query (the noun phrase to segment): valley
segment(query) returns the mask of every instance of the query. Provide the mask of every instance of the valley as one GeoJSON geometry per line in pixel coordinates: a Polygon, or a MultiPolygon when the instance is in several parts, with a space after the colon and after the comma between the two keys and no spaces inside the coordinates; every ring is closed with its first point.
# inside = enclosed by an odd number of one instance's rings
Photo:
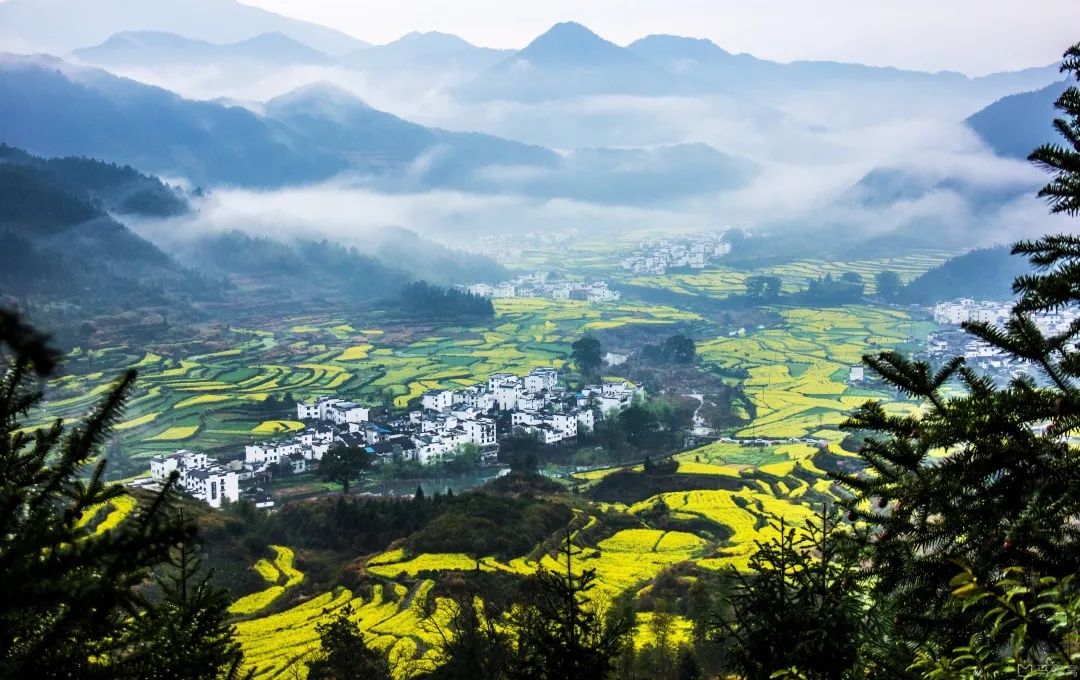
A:
{"type": "Polygon", "coordinates": [[[1037,9],[987,0],[977,10],[918,0],[903,4],[834,2],[581,4],[477,5],[405,0],[382,6],[266,0],[0,0],[0,677],[216,680],[1000,680],[1063,680],[1080,664],[1080,339],[1080,44],[1060,51],[1080,18],[1076,2],[1048,0],[1037,9]]]}
{"type": "MultiPolygon", "coordinates": [[[[139,348],[119,346],[74,349],[68,356],[65,375],[52,383],[39,422],[81,417],[123,368],[139,371],[137,386],[110,449],[115,476],[143,477],[150,457],[183,449],[206,451],[224,461],[243,458],[244,445],[301,431],[293,403],[322,396],[341,397],[390,414],[414,408],[428,390],[467,388],[497,373],[523,374],[537,367],[554,367],[570,382],[580,380],[570,360],[571,343],[586,334],[598,337],[606,350],[632,357],[628,363],[606,368],[610,375],[641,376],[644,343],[683,331],[697,341],[696,378],[646,370],[657,395],[713,379],[730,388],[731,401],[715,405],[704,434],[687,423],[670,473],[645,472],[639,460],[620,467],[618,450],[597,452],[592,444],[539,450],[538,470],[554,478],[553,497],[572,509],[577,568],[596,568],[600,585],[593,596],[605,601],[642,595],[660,574],[678,570],[716,572],[730,566],[744,568],[755,541],[768,540],[771,517],[801,522],[837,493],[825,472],[858,463],[839,426],[850,411],[869,399],[881,400],[895,413],[917,412],[920,407],[871,380],[850,378],[864,353],[892,349],[919,352],[936,325],[925,308],[869,302],[831,307],[776,304],[750,308],[735,304],[749,275],[780,275],[784,292],[802,290],[811,274],[856,272],[867,277],[890,269],[909,282],[948,258],[947,252],[921,252],[878,260],[839,262],[797,260],[754,271],[715,265],[687,274],[676,272],[642,278],[618,267],[621,250],[587,243],[555,251],[526,251],[509,267],[552,268],[569,277],[604,276],[615,289],[652,288],[722,306],[695,312],[675,300],[671,306],[635,301],[632,291],[620,302],[595,302],[530,298],[494,299],[494,318],[467,323],[417,322],[385,310],[290,317],[245,328],[210,324],[194,339],[139,348]],[[701,283],[727,279],[727,287],[701,283]]],[[[288,675],[318,637],[315,628],[350,602],[356,619],[393,663],[396,677],[408,677],[433,663],[437,626],[446,624],[441,582],[447,574],[472,571],[511,576],[557,566],[542,543],[522,553],[488,554],[460,545],[455,553],[398,547],[351,557],[360,587],[333,588],[326,579],[285,581],[263,561],[229,567],[269,574],[265,585],[235,590],[239,638],[258,677],[288,675]]],[[[436,476],[445,487],[432,489],[430,477],[388,479],[377,467],[364,475],[356,493],[398,493],[410,499],[418,484],[433,492],[487,490],[511,460],[500,455],[501,467],[436,476]]],[[[340,488],[309,473],[276,477],[265,487],[280,506],[340,497],[340,488]]],[[[296,566],[339,559],[303,542],[279,549],[295,551],[296,566]]],[[[641,610],[638,637],[647,639],[649,610],[641,610]]],[[[692,622],[679,613],[672,624],[687,631],[692,622]]]]}

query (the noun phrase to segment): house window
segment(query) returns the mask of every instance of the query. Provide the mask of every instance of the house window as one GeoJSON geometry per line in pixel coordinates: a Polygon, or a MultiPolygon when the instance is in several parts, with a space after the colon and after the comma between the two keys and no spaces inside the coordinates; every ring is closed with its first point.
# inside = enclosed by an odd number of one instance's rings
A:
{"type": "Polygon", "coordinates": [[[216,481],[212,481],[211,484],[211,500],[216,500],[218,493],[218,485],[216,481]]]}

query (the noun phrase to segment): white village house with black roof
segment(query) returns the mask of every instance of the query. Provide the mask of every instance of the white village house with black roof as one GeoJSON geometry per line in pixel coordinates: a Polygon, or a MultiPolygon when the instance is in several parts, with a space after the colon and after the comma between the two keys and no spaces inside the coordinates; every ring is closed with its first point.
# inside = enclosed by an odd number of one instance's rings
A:
{"type": "Polygon", "coordinates": [[[422,395],[419,409],[374,419],[370,407],[326,395],[296,404],[297,418],[306,425],[304,430],[288,437],[246,444],[243,459],[222,464],[201,453],[181,449],[172,455],[155,456],[151,461],[151,480],[162,485],[174,470],[178,473],[178,487],[213,507],[241,499],[241,483],[257,482],[268,474],[301,473],[316,465],[334,444],[362,448],[378,462],[401,459],[426,465],[451,460],[467,445],[477,446],[485,460],[494,460],[501,437],[511,434],[532,435],[547,446],[575,442],[579,433],[593,430],[597,417],[629,407],[645,390],[627,380],[609,381],[574,392],[559,385],[559,374],[555,368],[540,367],[521,377],[512,373],[492,373],[485,383],[455,390],[432,390],[422,395]]]}

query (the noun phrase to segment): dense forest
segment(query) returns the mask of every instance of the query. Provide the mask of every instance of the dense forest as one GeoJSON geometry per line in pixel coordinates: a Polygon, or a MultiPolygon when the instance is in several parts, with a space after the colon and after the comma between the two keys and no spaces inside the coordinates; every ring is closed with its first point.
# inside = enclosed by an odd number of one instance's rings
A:
{"type": "Polygon", "coordinates": [[[402,307],[408,313],[425,318],[492,317],[495,313],[494,307],[490,299],[454,288],[438,286],[424,281],[417,281],[402,287],[400,296],[402,307]]]}
{"type": "Polygon", "coordinates": [[[110,211],[121,207],[158,214],[187,210],[182,198],[160,182],[132,170],[85,159],[42,160],[3,146],[0,155],[0,293],[55,326],[71,329],[74,323],[137,308],[171,310],[175,319],[194,319],[190,304],[197,299],[217,300],[221,287],[193,271],[180,266],[172,258],[113,218],[110,211]]]}

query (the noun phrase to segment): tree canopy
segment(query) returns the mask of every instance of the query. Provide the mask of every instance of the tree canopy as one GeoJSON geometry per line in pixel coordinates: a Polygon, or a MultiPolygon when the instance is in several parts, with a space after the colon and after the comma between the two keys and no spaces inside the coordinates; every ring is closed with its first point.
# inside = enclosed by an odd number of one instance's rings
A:
{"type": "Polygon", "coordinates": [[[123,486],[103,482],[106,462],[101,456],[111,428],[118,421],[136,373],[124,372],[87,419],[69,429],[60,421],[42,429],[26,430],[21,418],[42,403],[41,381],[57,371],[57,356],[43,336],[12,313],[0,310],[0,587],[0,676],[16,678],[71,678],[221,677],[234,675],[241,657],[226,623],[223,597],[193,575],[198,566],[190,556],[195,527],[170,510],[171,481],[158,495],[143,500],[126,497],[123,486]],[[159,566],[167,571],[160,584],[165,596],[157,603],[144,598],[139,589],[159,566]],[[116,503],[134,506],[133,511],[109,530],[95,531],[105,512],[116,503]]]}
{"type": "Polygon", "coordinates": [[[371,456],[361,448],[339,444],[335,444],[325,453],[319,462],[318,475],[325,480],[342,484],[342,494],[347,494],[352,481],[357,480],[362,472],[371,465],[371,456]]]}
{"type": "Polygon", "coordinates": [[[574,342],[571,346],[571,360],[583,376],[595,376],[603,364],[603,357],[601,343],[594,336],[586,335],[574,342]]]}

